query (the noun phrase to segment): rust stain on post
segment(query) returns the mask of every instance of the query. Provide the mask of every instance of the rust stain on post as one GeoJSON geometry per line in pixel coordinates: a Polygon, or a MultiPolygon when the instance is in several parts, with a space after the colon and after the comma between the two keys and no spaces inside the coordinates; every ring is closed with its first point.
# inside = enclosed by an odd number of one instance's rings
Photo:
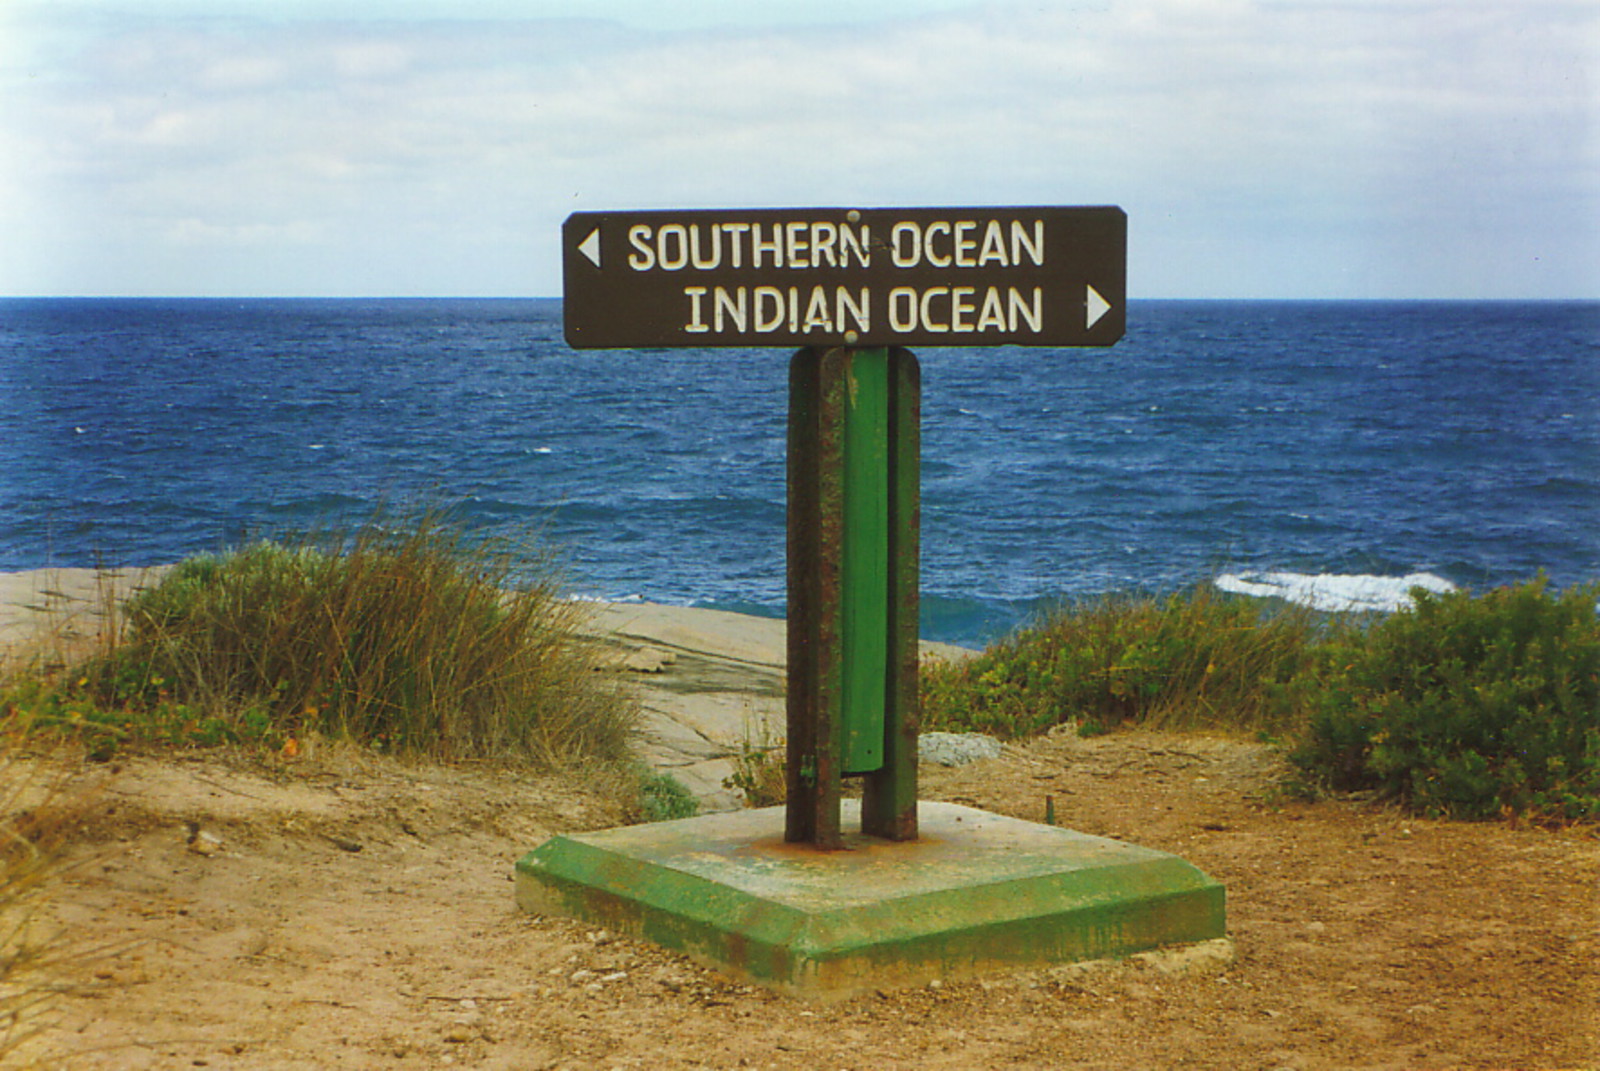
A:
{"type": "Polygon", "coordinates": [[[828,849],[841,847],[840,814],[840,542],[842,538],[841,482],[844,378],[838,362],[813,349],[802,349],[791,361],[788,461],[788,681],[787,706],[788,740],[786,840],[828,849]]]}

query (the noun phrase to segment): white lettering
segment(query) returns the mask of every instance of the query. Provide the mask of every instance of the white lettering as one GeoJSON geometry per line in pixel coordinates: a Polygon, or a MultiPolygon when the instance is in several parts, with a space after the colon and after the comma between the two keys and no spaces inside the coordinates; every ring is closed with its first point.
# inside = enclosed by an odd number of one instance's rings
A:
{"type": "Polygon", "coordinates": [[[688,259],[688,252],[686,230],[682,224],[667,224],[658,229],[656,236],[656,252],[659,265],[665,270],[679,270],[686,266],[688,259]],[[674,239],[676,244],[676,250],[669,253],[669,243],[674,239]]]}
{"type": "Polygon", "coordinates": [[[915,329],[917,322],[917,292],[911,287],[898,287],[891,290],[888,296],[888,314],[891,330],[898,332],[909,332],[915,329]]]}
{"type": "MultiPolygon", "coordinates": [[[[1008,287],[1008,307],[1009,329],[1012,333],[1016,333],[1019,313],[1033,332],[1037,333],[1043,330],[1042,303],[1042,290],[1038,287],[1032,288],[1032,298],[1031,305],[1024,305],[1022,297],[1016,288],[1008,287]]],[[[1042,234],[1040,240],[1042,249],[1042,234]]]]}
{"type": "MultiPolygon", "coordinates": [[[[786,221],[769,224],[733,221],[713,223],[634,224],[628,229],[629,267],[635,271],[788,268],[871,268],[871,234],[867,224],[824,221],[786,221]]],[[[1009,220],[1009,236],[1001,220],[899,221],[891,227],[888,252],[894,268],[953,268],[1044,266],[1044,220],[1009,220]]]]}
{"type": "Polygon", "coordinates": [[[734,222],[721,224],[723,232],[729,236],[730,248],[730,265],[736,269],[742,267],[742,237],[748,233],[750,225],[742,222],[734,222]]]}
{"type": "Polygon", "coordinates": [[[684,294],[690,298],[691,308],[691,318],[689,323],[685,325],[685,330],[694,333],[708,332],[711,327],[703,320],[702,311],[702,298],[707,292],[705,287],[684,287],[684,294]]]}
{"type": "Polygon", "coordinates": [[[974,221],[960,221],[955,224],[955,264],[960,267],[977,267],[977,260],[971,255],[977,247],[977,242],[968,235],[979,225],[974,221]]]}
{"type": "Polygon", "coordinates": [[[920,314],[923,328],[929,332],[944,333],[950,330],[949,324],[933,321],[931,307],[933,299],[938,296],[946,296],[951,292],[949,287],[932,287],[923,291],[920,301],[920,314]]]}
{"type": "Polygon", "coordinates": [[[748,321],[747,308],[747,287],[738,287],[731,296],[725,287],[715,287],[713,298],[715,330],[720,333],[725,330],[725,314],[732,322],[734,330],[742,332],[746,330],[748,321]]]}
{"type": "Polygon", "coordinates": [[[855,330],[865,334],[870,328],[869,310],[870,306],[870,296],[868,288],[862,287],[859,293],[859,303],[851,299],[849,292],[845,287],[839,286],[836,291],[838,330],[848,330],[845,323],[845,315],[847,311],[855,319],[856,325],[855,330]]]}
{"type": "Polygon", "coordinates": [[[1033,220],[1033,236],[1030,242],[1021,221],[1011,221],[1011,259],[1012,265],[1021,265],[1021,250],[1026,249],[1035,266],[1044,266],[1044,224],[1042,220],[1033,220]]]}
{"type": "MultiPolygon", "coordinates": [[[[897,333],[976,334],[991,332],[1016,335],[1022,328],[1038,334],[1043,328],[1042,288],[1034,287],[1026,293],[1014,287],[935,287],[926,288],[898,287],[889,291],[886,310],[890,330],[897,333]]],[[[835,309],[837,330],[845,330],[841,305],[835,309]]],[[[869,294],[862,290],[863,303],[869,294]]],[[[866,330],[864,321],[859,329],[866,330]]]]}
{"type": "Polygon", "coordinates": [[[935,234],[950,235],[951,227],[947,221],[936,221],[929,224],[925,229],[922,242],[926,259],[928,263],[936,267],[950,267],[952,258],[948,255],[935,256],[933,245],[935,234]]]}
{"type": "Polygon", "coordinates": [[[981,250],[977,262],[979,266],[985,266],[992,262],[1005,267],[1007,262],[1002,230],[998,221],[990,220],[985,228],[981,250]]]}
{"type": "Polygon", "coordinates": [[[768,286],[760,286],[754,290],[754,301],[755,331],[763,333],[775,331],[783,324],[785,311],[783,293],[779,288],[768,286]],[[764,306],[769,301],[772,307],[770,316],[764,312],[764,306]]]}
{"type": "Polygon", "coordinates": [[[827,300],[826,290],[822,285],[813,286],[807,305],[803,329],[806,334],[815,329],[830,333],[834,328],[832,312],[827,300]]]}
{"type": "Polygon", "coordinates": [[[816,222],[811,224],[810,237],[812,252],[812,261],[814,266],[836,266],[835,246],[838,236],[838,229],[835,224],[828,222],[816,222]]]}
{"type": "Polygon", "coordinates": [[[763,252],[768,253],[773,257],[773,267],[783,267],[782,228],[780,224],[773,224],[771,230],[772,238],[765,242],[762,238],[762,224],[756,223],[751,225],[752,231],[752,267],[761,269],[763,252]]]}
{"type": "Polygon", "coordinates": [[[717,269],[721,262],[721,227],[717,224],[710,225],[709,230],[711,252],[703,256],[701,238],[702,230],[700,224],[694,224],[689,227],[690,250],[690,260],[694,268],[701,270],[717,269]]]}
{"type": "Polygon", "coordinates": [[[654,267],[655,263],[654,253],[649,244],[652,229],[648,225],[636,224],[629,228],[628,236],[630,244],[638,251],[629,255],[628,262],[630,267],[637,271],[647,271],[654,267]]]}
{"type": "Polygon", "coordinates": [[[791,221],[784,226],[788,266],[792,268],[808,268],[812,266],[808,256],[808,245],[805,239],[808,224],[802,221],[791,221]]]}
{"type": "Polygon", "coordinates": [[[850,254],[853,249],[857,267],[870,268],[870,234],[867,224],[860,224],[858,233],[852,230],[849,224],[845,224],[840,227],[841,250],[840,255],[840,267],[850,267],[850,254]]]}
{"type": "Polygon", "coordinates": [[[985,292],[983,303],[976,329],[981,332],[991,329],[1005,330],[1006,324],[1003,307],[998,288],[994,287],[988,287],[985,292]]]}
{"type": "Polygon", "coordinates": [[[899,222],[891,228],[891,259],[895,267],[904,268],[915,266],[921,260],[921,233],[913,222],[899,222]],[[902,237],[908,238],[910,243],[909,248],[902,247],[902,237]]]}
{"type": "Polygon", "coordinates": [[[970,332],[974,330],[973,325],[964,317],[969,317],[976,309],[969,299],[976,292],[974,287],[956,287],[951,289],[952,305],[951,330],[957,332],[970,332]]]}

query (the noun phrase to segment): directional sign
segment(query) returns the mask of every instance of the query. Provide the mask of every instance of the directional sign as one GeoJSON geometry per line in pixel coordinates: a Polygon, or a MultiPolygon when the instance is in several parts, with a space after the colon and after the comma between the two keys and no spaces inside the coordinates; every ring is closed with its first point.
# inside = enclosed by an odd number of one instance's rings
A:
{"type": "Polygon", "coordinates": [[[759,346],[870,347],[889,345],[978,346],[997,345],[1110,346],[1125,332],[1126,216],[1118,207],[1010,207],[1006,208],[860,209],[832,208],[574,213],[563,227],[565,332],[569,344],[578,348],[759,346]]]}

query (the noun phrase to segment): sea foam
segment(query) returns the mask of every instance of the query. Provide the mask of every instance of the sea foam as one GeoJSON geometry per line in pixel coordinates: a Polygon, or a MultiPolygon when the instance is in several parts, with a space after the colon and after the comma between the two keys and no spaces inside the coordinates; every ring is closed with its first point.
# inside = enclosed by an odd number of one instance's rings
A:
{"type": "Polygon", "coordinates": [[[1412,606],[1410,590],[1419,587],[1438,594],[1456,590],[1456,585],[1439,576],[1424,572],[1395,577],[1369,575],[1307,574],[1283,571],[1222,574],[1214,580],[1215,587],[1223,591],[1257,597],[1275,597],[1327,612],[1391,612],[1412,606]]]}

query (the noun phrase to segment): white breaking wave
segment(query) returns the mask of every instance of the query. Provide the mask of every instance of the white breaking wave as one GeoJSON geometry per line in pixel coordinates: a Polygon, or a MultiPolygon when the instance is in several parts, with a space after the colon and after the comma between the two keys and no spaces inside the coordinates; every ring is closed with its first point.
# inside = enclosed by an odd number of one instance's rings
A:
{"type": "Polygon", "coordinates": [[[1256,597],[1275,597],[1327,612],[1392,612],[1412,606],[1409,590],[1418,587],[1440,594],[1456,590],[1456,585],[1432,573],[1415,573],[1399,577],[1364,575],[1312,574],[1272,571],[1220,575],[1213,583],[1222,591],[1256,597]]]}

